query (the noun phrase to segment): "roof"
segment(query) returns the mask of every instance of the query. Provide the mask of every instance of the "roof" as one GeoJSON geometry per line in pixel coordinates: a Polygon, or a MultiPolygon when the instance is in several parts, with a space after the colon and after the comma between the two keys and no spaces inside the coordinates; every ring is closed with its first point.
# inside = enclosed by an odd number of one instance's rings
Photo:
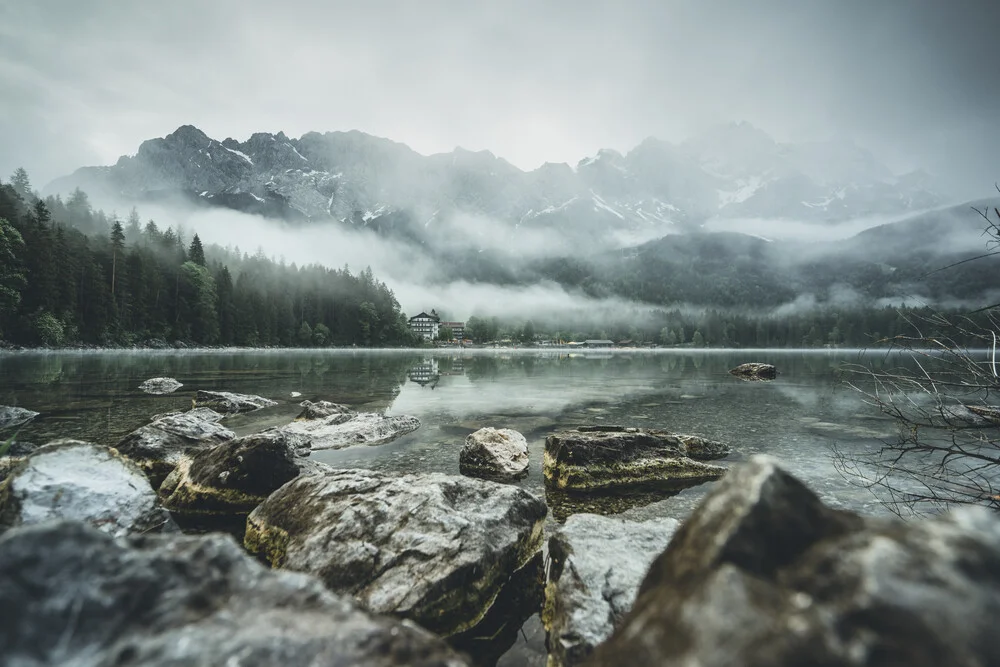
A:
{"type": "Polygon", "coordinates": [[[421,318],[425,318],[434,320],[439,319],[434,316],[430,315],[425,312],[422,311],[421,313],[410,318],[411,321],[415,319],[421,318]]]}
{"type": "Polygon", "coordinates": [[[584,342],[587,344],[597,344],[612,345],[615,343],[611,340],[599,339],[589,339],[584,342]]]}

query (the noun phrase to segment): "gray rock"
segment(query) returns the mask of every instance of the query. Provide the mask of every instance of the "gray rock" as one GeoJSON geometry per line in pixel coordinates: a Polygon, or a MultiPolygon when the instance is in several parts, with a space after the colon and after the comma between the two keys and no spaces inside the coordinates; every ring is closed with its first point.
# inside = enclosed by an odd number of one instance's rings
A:
{"type": "Polygon", "coordinates": [[[446,638],[469,630],[482,621],[513,574],[532,560],[540,550],[546,504],[522,489],[497,483],[439,474],[393,476],[365,470],[332,470],[323,474],[298,477],[271,495],[248,516],[245,546],[275,566],[319,575],[331,590],[355,596],[369,610],[410,619],[446,638]]]}
{"type": "Polygon", "coordinates": [[[386,416],[374,413],[333,413],[323,418],[298,420],[276,429],[287,436],[296,447],[318,450],[329,449],[339,449],[359,445],[378,445],[387,443],[420,427],[420,423],[417,418],[409,416],[386,416]]]}
{"type": "Polygon", "coordinates": [[[674,519],[655,519],[639,522],[590,514],[575,514],[554,531],[548,542],[550,561],[543,614],[543,619],[548,635],[549,667],[581,665],[598,644],[606,640],[631,608],[640,584],[651,563],[667,545],[680,523],[674,519]]]}
{"type": "Polygon", "coordinates": [[[745,380],[760,381],[777,379],[777,369],[773,365],[764,363],[754,362],[748,362],[740,365],[730,370],[729,373],[745,380]]]}
{"type": "Polygon", "coordinates": [[[356,413],[347,406],[326,401],[321,401],[313,402],[306,400],[298,404],[304,409],[296,419],[309,420],[327,418],[336,415],[344,415],[346,420],[353,417],[356,413]]]}
{"type": "Polygon", "coordinates": [[[596,651],[592,665],[650,664],[782,666],[787,665],[1000,665],[1000,642],[996,641],[995,620],[1000,614],[1000,520],[984,508],[962,508],[949,514],[912,522],[862,517],[826,508],[812,492],[778,467],[774,460],[759,456],[732,470],[712,491],[652,565],[630,613],[611,639],[596,651]]]}
{"type": "Polygon", "coordinates": [[[727,445],[695,436],[679,435],[657,430],[611,426],[591,426],[552,434],[546,438],[543,468],[546,482],[555,489],[590,492],[649,485],[667,485],[680,480],[713,480],[722,476],[727,468],[702,462],[697,459],[718,459],[730,454],[730,449],[727,445]]]}
{"type": "Polygon", "coordinates": [[[19,407],[4,406],[0,406],[0,430],[3,430],[20,426],[34,419],[39,413],[19,407]]]}
{"type": "Polygon", "coordinates": [[[155,531],[177,530],[168,513],[160,505],[156,495],[140,468],[108,448],[75,440],[60,440],[39,448],[14,469],[0,489],[0,528],[39,523],[54,519],[70,519],[84,521],[114,536],[155,531]]]}
{"type": "Polygon", "coordinates": [[[221,391],[199,390],[196,397],[196,402],[199,407],[207,407],[227,415],[256,411],[263,408],[277,405],[277,402],[260,396],[221,391]]]}
{"type": "Polygon", "coordinates": [[[158,487],[180,461],[183,454],[190,449],[212,448],[234,438],[235,434],[218,423],[224,416],[208,408],[197,408],[183,413],[172,413],[156,417],[151,423],[134,431],[121,440],[116,446],[117,450],[135,462],[145,471],[154,487],[158,487]]]}
{"type": "Polygon", "coordinates": [[[158,489],[165,507],[172,512],[182,514],[246,515],[274,491],[303,472],[318,472],[324,465],[298,456],[297,452],[285,436],[272,430],[235,439],[212,448],[182,456],[178,464],[158,489]]]}
{"type": "Polygon", "coordinates": [[[165,537],[157,536],[117,540],[79,523],[63,522],[13,529],[0,537],[0,609],[5,610],[0,636],[3,664],[146,667],[205,667],[221,665],[304,667],[355,665],[362,667],[460,667],[467,664],[436,637],[410,623],[372,616],[347,598],[330,593],[315,578],[293,573],[271,571],[247,556],[230,537],[221,534],[165,537]]]}
{"type": "Polygon", "coordinates": [[[149,379],[140,384],[138,388],[145,393],[156,395],[163,395],[172,393],[184,385],[173,378],[161,377],[149,379]]]}
{"type": "Polygon", "coordinates": [[[459,457],[460,473],[470,476],[501,480],[516,479],[527,476],[529,463],[527,441],[519,432],[509,429],[498,429],[487,427],[478,430],[467,436],[459,457]]]}

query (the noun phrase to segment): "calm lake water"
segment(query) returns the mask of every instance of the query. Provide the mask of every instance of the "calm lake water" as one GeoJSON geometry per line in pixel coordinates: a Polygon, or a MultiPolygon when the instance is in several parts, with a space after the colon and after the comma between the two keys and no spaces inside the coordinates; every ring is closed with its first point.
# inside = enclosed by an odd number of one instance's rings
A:
{"type": "MultiPolygon", "coordinates": [[[[848,483],[832,466],[834,447],[848,453],[878,447],[881,439],[894,437],[895,423],[863,403],[861,395],[843,384],[840,370],[845,363],[898,364],[902,359],[840,351],[702,351],[682,350],[576,352],[519,350],[377,351],[310,350],[240,351],[31,352],[0,353],[0,404],[21,406],[43,413],[19,432],[19,439],[36,442],[65,437],[112,445],[156,414],[189,408],[198,389],[215,389],[257,394],[279,401],[279,406],[225,420],[239,435],[290,421],[298,414],[300,400],[330,400],[362,410],[414,415],[422,421],[420,429],[387,445],[313,453],[314,458],[337,466],[404,472],[433,471],[458,474],[459,451],[466,435],[483,426],[517,429],[529,439],[530,474],[518,484],[545,498],[541,464],[545,436],[559,429],[601,424],[646,427],[702,436],[730,443],[735,451],[727,461],[739,461],[759,452],[773,455],[832,506],[880,514],[881,508],[869,493],[848,483]],[[773,382],[744,382],[730,375],[727,370],[749,360],[776,364],[781,375],[773,382]],[[169,396],[149,396],[136,389],[143,380],[158,376],[174,377],[185,385],[169,396]]],[[[664,493],[584,502],[548,495],[553,522],[575,511],[622,512],[637,518],[686,515],[708,487],[704,484],[671,497],[664,493]]],[[[544,664],[543,634],[536,617],[501,665],[544,664]]]]}
{"type": "MultiPolygon", "coordinates": [[[[855,351],[607,351],[587,353],[531,350],[385,351],[302,350],[240,351],[21,352],[0,354],[0,404],[21,406],[43,413],[19,432],[19,439],[40,442],[63,436],[112,445],[156,414],[189,408],[198,389],[216,389],[257,394],[279,401],[279,406],[226,420],[240,434],[287,422],[299,414],[299,401],[326,399],[364,410],[417,416],[422,428],[387,445],[314,453],[315,459],[336,465],[395,471],[435,471],[458,474],[458,453],[467,434],[483,426],[517,429],[529,440],[531,472],[519,485],[544,497],[541,468],[544,437],[555,430],[583,425],[613,424],[664,429],[722,440],[734,446],[733,462],[759,452],[774,455],[832,505],[877,512],[871,495],[846,483],[831,465],[832,447],[847,451],[875,446],[894,433],[894,423],[863,403],[860,396],[842,383],[839,369],[846,363],[885,364],[883,355],[864,356],[855,351]],[[782,374],[773,382],[744,382],[728,374],[730,367],[749,360],[774,363],[782,374]],[[136,389],[143,380],[157,376],[175,377],[185,386],[170,396],[150,396],[136,389]]],[[[672,515],[669,503],[660,503],[651,513],[672,515]]]]}

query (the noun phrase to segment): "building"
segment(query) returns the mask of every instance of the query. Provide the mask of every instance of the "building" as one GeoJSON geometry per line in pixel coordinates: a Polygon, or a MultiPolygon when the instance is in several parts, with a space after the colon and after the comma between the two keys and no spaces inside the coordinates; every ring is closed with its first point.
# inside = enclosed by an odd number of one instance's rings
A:
{"type": "Polygon", "coordinates": [[[433,340],[437,338],[439,332],[440,320],[435,311],[432,310],[430,315],[424,311],[409,319],[409,326],[412,332],[426,340],[433,340]]]}
{"type": "Polygon", "coordinates": [[[460,341],[464,339],[464,334],[465,322],[445,322],[443,321],[439,323],[440,328],[446,327],[452,330],[452,339],[460,341]]]}
{"type": "Polygon", "coordinates": [[[598,339],[588,339],[584,343],[586,347],[591,348],[609,348],[613,346],[614,342],[610,340],[598,339]]]}

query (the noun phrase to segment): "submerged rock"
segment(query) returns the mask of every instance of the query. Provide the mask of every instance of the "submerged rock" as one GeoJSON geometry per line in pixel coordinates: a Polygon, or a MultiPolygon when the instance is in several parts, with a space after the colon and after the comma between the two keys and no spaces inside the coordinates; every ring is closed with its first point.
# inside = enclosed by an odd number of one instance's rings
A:
{"type": "Polygon", "coordinates": [[[593,665],[654,664],[779,666],[788,665],[1000,665],[1000,644],[995,637],[995,620],[1000,614],[1000,520],[984,508],[963,508],[946,515],[907,522],[862,517],[826,508],[812,492],[768,458],[758,456],[733,470],[717,485],[651,566],[631,612],[611,639],[596,651],[593,665]]]}
{"type": "Polygon", "coordinates": [[[156,395],[163,395],[172,393],[184,385],[173,378],[163,377],[149,379],[140,384],[138,388],[145,393],[156,395]]]}
{"type": "Polygon", "coordinates": [[[546,482],[558,489],[577,491],[602,491],[655,484],[669,484],[681,480],[712,480],[720,478],[726,471],[724,467],[705,463],[701,460],[722,458],[731,452],[727,445],[695,436],[679,435],[657,430],[613,426],[599,427],[581,427],[574,431],[564,431],[549,435],[545,442],[544,471],[546,482]]]}
{"type": "Polygon", "coordinates": [[[753,380],[772,380],[777,378],[777,371],[776,367],[770,364],[755,362],[748,362],[740,365],[730,370],[729,373],[742,379],[753,380]]]}
{"type": "Polygon", "coordinates": [[[356,415],[356,413],[348,407],[343,405],[326,401],[321,401],[313,402],[306,400],[298,404],[303,408],[302,412],[298,415],[297,419],[304,420],[322,419],[337,415],[344,415],[344,422],[356,415]]]}
{"type": "Polygon", "coordinates": [[[0,406],[0,431],[10,428],[20,426],[30,421],[39,415],[40,413],[19,407],[4,406],[0,406]]]}
{"type": "Polygon", "coordinates": [[[0,537],[0,609],[7,610],[0,633],[4,665],[108,665],[158,667],[223,665],[309,667],[324,665],[455,667],[466,665],[444,642],[412,624],[370,615],[349,599],[331,593],[312,577],[286,572],[271,571],[247,556],[230,537],[219,534],[171,537],[147,536],[119,542],[80,523],[66,522],[13,529],[0,537]]]}
{"type": "Polygon", "coordinates": [[[196,408],[190,411],[159,416],[150,423],[129,434],[116,445],[117,450],[139,465],[146,473],[154,487],[159,487],[163,480],[181,460],[181,456],[188,450],[214,447],[234,438],[235,434],[218,423],[224,416],[208,408],[196,408]]]}
{"type": "Polygon", "coordinates": [[[277,402],[260,396],[221,391],[199,390],[196,397],[197,406],[210,408],[226,415],[249,412],[277,405],[277,402]]]}
{"type": "Polygon", "coordinates": [[[322,474],[300,476],[275,492],[248,516],[245,547],[277,567],[318,574],[331,590],[355,596],[369,610],[410,619],[446,638],[468,631],[482,621],[513,574],[531,561],[540,550],[546,504],[520,488],[497,483],[435,473],[394,476],[366,470],[332,470],[322,474]]]}
{"type": "Polygon", "coordinates": [[[357,445],[378,445],[387,443],[420,427],[420,423],[417,418],[409,416],[388,416],[372,413],[335,412],[326,417],[311,419],[301,419],[276,429],[287,436],[297,447],[317,450],[330,449],[340,449],[357,445]]]}
{"type": "Polygon", "coordinates": [[[59,440],[39,448],[18,465],[0,487],[0,530],[60,518],[84,521],[114,536],[155,531],[177,530],[168,513],[161,507],[155,493],[143,473],[137,466],[106,447],[73,440],[59,440]]]}
{"type": "Polygon", "coordinates": [[[467,436],[459,457],[460,473],[470,476],[501,480],[522,478],[527,475],[529,462],[527,442],[522,434],[510,429],[498,429],[487,427],[478,430],[467,436]]]}
{"type": "Polygon", "coordinates": [[[246,515],[274,491],[304,471],[318,471],[323,465],[299,457],[295,449],[284,435],[272,430],[235,439],[212,448],[183,456],[174,470],[167,477],[158,490],[164,506],[172,512],[185,514],[246,515]]]}
{"type": "Polygon", "coordinates": [[[609,637],[633,605],[639,586],[651,563],[667,545],[679,525],[677,519],[654,519],[641,522],[588,514],[577,514],[570,517],[563,526],[556,528],[548,543],[550,562],[543,615],[543,622],[548,633],[549,665],[553,667],[579,665],[591,654],[594,648],[609,637]]]}

